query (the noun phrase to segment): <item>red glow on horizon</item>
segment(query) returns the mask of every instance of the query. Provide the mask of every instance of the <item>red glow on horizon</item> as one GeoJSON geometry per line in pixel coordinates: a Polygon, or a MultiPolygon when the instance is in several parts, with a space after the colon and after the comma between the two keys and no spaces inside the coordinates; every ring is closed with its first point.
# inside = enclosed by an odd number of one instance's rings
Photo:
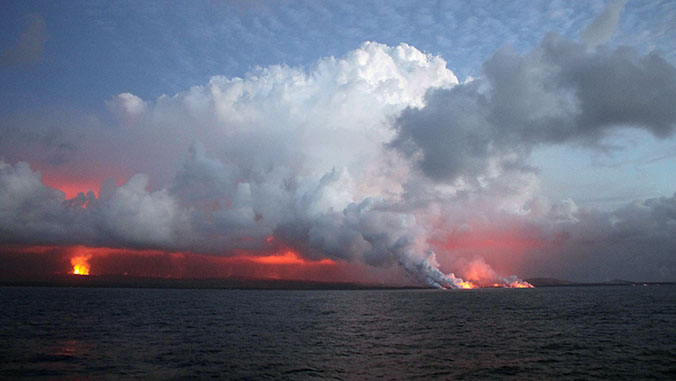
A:
{"type": "Polygon", "coordinates": [[[461,289],[474,289],[479,287],[469,281],[465,281],[455,284],[461,289]]]}
{"type": "Polygon", "coordinates": [[[523,281],[517,281],[519,282],[514,282],[509,285],[510,288],[533,288],[535,287],[531,284],[527,282],[523,281]]]}
{"type": "Polygon", "coordinates": [[[10,258],[17,263],[21,263],[22,274],[36,276],[53,274],[102,275],[125,275],[138,277],[187,279],[243,277],[257,279],[278,279],[324,281],[363,281],[364,272],[346,269],[353,266],[345,262],[328,259],[309,259],[290,249],[282,249],[275,251],[257,252],[241,250],[220,256],[186,252],[173,252],[150,249],[122,249],[102,247],[71,246],[67,247],[51,246],[37,246],[5,245],[0,247],[0,258],[10,258]]]}
{"type": "Polygon", "coordinates": [[[525,237],[517,232],[494,229],[487,229],[461,234],[454,234],[441,243],[446,248],[452,250],[477,249],[496,249],[510,251],[520,251],[532,249],[540,247],[542,244],[538,239],[525,237]]]}
{"type": "Polygon", "coordinates": [[[90,275],[90,266],[89,261],[93,255],[84,247],[79,246],[71,249],[72,256],[70,260],[72,267],[72,274],[77,275],[81,275],[85,276],[90,275]]]}
{"type": "Polygon", "coordinates": [[[499,274],[481,258],[477,258],[466,265],[462,272],[463,279],[467,279],[464,283],[467,285],[461,285],[461,288],[534,288],[531,284],[525,281],[519,279],[515,279],[511,277],[504,277],[499,274]]]}
{"type": "Polygon", "coordinates": [[[302,258],[295,252],[289,250],[281,254],[276,254],[265,256],[252,256],[248,255],[233,257],[233,259],[243,260],[261,264],[266,264],[271,265],[275,264],[280,265],[306,265],[310,264],[319,265],[334,265],[337,263],[330,259],[314,260],[310,260],[302,258]]]}
{"type": "Polygon", "coordinates": [[[495,283],[483,285],[478,284],[471,281],[464,281],[456,283],[457,288],[462,289],[467,289],[490,288],[534,288],[533,285],[525,281],[517,280],[517,281],[506,283],[495,283]]]}
{"type": "Polygon", "coordinates": [[[90,268],[87,257],[78,256],[71,258],[71,263],[73,266],[73,275],[82,275],[87,276],[90,272],[90,268]]]}
{"type": "Polygon", "coordinates": [[[61,182],[50,181],[43,179],[44,186],[45,185],[55,189],[59,190],[65,193],[65,199],[71,199],[75,197],[80,193],[87,194],[87,192],[92,191],[98,198],[99,192],[99,185],[94,182],[72,183],[65,183],[61,182]]]}
{"type": "MultiPolygon", "coordinates": [[[[490,278],[477,273],[478,269],[467,268],[466,263],[478,257],[484,258],[498,274],[518,274],[523,270],[526,260],[536,251],[556,244],[556,242],[547,239],[545,233],[540,231],[535,227],[507,221],[500,225],[488,223],[484,221],[467,223],[467,228],[450,231],[440,230],[438,235],[429,242],[433,249],[437,254],[437,260],[440,264],[442,269],[451,270],[462,275],[463,279],[474,280],[478,279],[485,280],[490,278]],[[465,271],[458,271],[461,267],[465,271]]],[[[485,287],[493,283],[483,282],[480,286],[485,287]]]]}
{"type": "MultiPolygon", "coordinates": [[[[403,286],[420,285],[408,278],[398,267],[383,268],[366,266],[362,263],[351,263],[326,258],[315,260],[302,257],[298,252],[288,249],[271,252],[254,252],[238,251],[226,256],[209,255],[189,252],[171,252],[153,249],[121,249],[104,247],[0,245],[0,276],[10,279],[17,278],[45,279],[54,274],[84,274],[100,276],[119,276],[185,279],[225,279],[235,277],[255,279],[271,279],[334,282],[354,282],[368,284],[403,286]]],[[[456,284],[457,288],[468,289],[491,287],[502,288],[528,288],[533,287],[524,281],[512,282],[488,271],[484,280],[466,277],[472,272],[461,272],[464,281],[456,284]]],[[[474,274],[480,274],[476,268],[474,274]]]]}
{"type": "Polygon", "coordinates": [[[65,199],[71,199],[82,193],[86,195],[88,191],[92,191],[98,198],[101,184],[108,178],[114,178],[116,186],[120,186],[127,182],[127,177],[117,174],[113,176],[107,174],[106,176],[85,177],[83,175],[68,173],[64,174],[53,171],[41,169],[41,175],[42,183],[46,186],[59,190],[65,193],[65,199]]]}

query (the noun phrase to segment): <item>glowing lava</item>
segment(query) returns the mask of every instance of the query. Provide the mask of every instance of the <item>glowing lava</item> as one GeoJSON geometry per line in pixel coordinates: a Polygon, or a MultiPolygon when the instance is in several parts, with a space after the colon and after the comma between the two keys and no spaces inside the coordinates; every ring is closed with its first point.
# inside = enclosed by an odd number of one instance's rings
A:
{"type": "Polygon", "coordinates": [[[466,264],[462,270],[462,278],[457,278],[456,286],[463,289],[482,288],[534,288],[531,284],[518,278],[516,275],[504,276],[498,273],[480,257],[478,257],[466,264]]]}
{"type": "Polygon", "coordinates": [[[531,284],[525,281],[516,281],[511,283],[506,287],[513,288],[533,288],[535,287],[531,284]]]}
{"type": "Polygon", "coordinates": [[[89,275],[90,270],[90,266],[88,262],[89,260],[89,256],[79,256],[71,258],[71,263],[73,267],[73,274],[78,275],[89,275]]]}
{"type": "Polygon", "coordinates": [[[522,280],[518,280],[510,283],[504,282],[506,283],[495,283],[488,285],[482,285],[474,283],[470,281],[462,281],[455,284],[458,289],[466,289],[489,288],[534,288],[534,286],[527,282],[522,280]]]}
{"type": "Polygon", "coordinates": [[[517,280],[510,283],[495,283],[489,287],[496,288],[533,288],[535,287],[531,284],[525,281],[519,280],[517,280]]]}
{"type": "Polygon", "coordinates": [[[336,262],[330,259],[314,260],[308,260],[303,258],[293,251],[288,250],[281,254],[277,254],[266,256],[245,256],[235,257],[241,259],[260,264],[281,265],[288,265],[286,264],[297,265],[315,264],[324,265],[334,265],[336,262]]]}
{"type": "Polygon", "coordinates": [[[469,281],[462,281],[455,284],[461,289],[473,289],[478,287],[471,282],[469,281]]]}

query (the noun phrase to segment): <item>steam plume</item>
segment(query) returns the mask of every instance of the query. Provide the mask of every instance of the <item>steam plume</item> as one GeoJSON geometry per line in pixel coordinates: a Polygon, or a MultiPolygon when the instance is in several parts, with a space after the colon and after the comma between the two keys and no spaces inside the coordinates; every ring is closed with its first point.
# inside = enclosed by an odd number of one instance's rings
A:
{"type": "MultiPolygon", "coordinates": [[[[631,48],[605,46],[607,30],[613,29],[621,4],[583,32],[586,44],[550,34],[527,55],[501,49],[483,65],[483,77],[460,84],[443,59],[404,44],[392,47],[370,41],[341,58],[322,58],[309,68],[274,66],[254,69],[243,78],[213,77],[207,84],[153,100],[144,100],[130,93],[119,94],[106,103],[119,121],[119,127],[83,137],[86,142],[76,154],[105,162],[125,146],[124,163],[141,163],[143,173],[133,175],[120,187],[111,180],[102,183],[98,193],[82,193],[68,200],[62,192],[44,185],[40,173],[24,162],[0,163],[0,244],[79,245],[192,252],[232,257],[243,250],[264,255],[288,247],[308,259],[328,259],[377,266],[402,266],[411,277],[434,288],[465,288],[468,284],[508,286],[522,284],[517,277],[500,275],[481,258],[456,274],[443,272],[455,250],[450,242],[464,235],[479,234],[479,226],[516,226],[510,249],[523,249],[520,255],[547,255],[587,237],[599,244],[615,233],[622,212],[606,213],[577,209],[574,202],[551,202],[538,195],[537,174],[528,160],[531,150],[540,145],[575,144],[595,149],[619,127],[631,126],[661,138],[673,135],[676,121],[676,69],[657,54],[641,55],[631,48]],[[534,243],[519,246],[517,238],[534,243]]],[[[642,204],[656,213],[641,214],[660,231],[672,231],[674,217],[660,208],[673,202],[673,198],[642,204]]],[[[642,232],[627,219],[621,219],[630,232],[642,232]]]]}

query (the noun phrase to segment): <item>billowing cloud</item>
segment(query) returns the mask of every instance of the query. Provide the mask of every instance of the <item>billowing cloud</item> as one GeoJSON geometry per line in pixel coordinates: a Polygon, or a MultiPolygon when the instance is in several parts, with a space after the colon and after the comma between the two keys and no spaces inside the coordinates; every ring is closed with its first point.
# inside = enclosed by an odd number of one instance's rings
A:
{"type": "Polygon", "coordinates": [[[67,201],[63,192],[43,185],[39,172],[31,170],[27,163],[20,162],[13,166],[0,161],[0,214],[3,224],[0,233],[3,244],[73,245],[82,244],[95,246],[171,248],[176,246],[177,236],[188,224],[187,216],[183,216],[174,198],[165,191],[147,192],[147,175],[140,174],[133,177],[123,186],[117,187],[111,182],[104,182],[98,199],[91,190],[87,195],[81,194],[67,201]]]}
{"type": "Polygon", "coordinates": [[[442,267],[453,268],[467,279],[483,274],[483,279],[491,279],[491,266],[506,272],[516,272],[525,276],[549,276],[582,281],[593,281],[619,279],[669,281],[676,276],[676,258],[673,254],[676,247],[676,216],[673,212],[675,196],[633,201],[615,210],[605,211],[579,206],[571,199],[552,202],[538,195],[524,203],[518,214],[501,209],[487,199],[457,201],[452,205],[447,205],[431,236],[432,248],[436,252],[442,267]]]}
{"type": "Polygon", "coordinates": [[[583,44],[566,40],[559,36],[549,35],[530,53],[521,55],[507,49],[500,50],[483,65],[484,77],[452,88],[432,91],[426,96],[426,105],[423,109],[413,108],[405,110],[397,121],[398,136],[390,144],[418,162],[419,166],[429,177],[442,181],[451,181],[462,176],[476,176],[486,171],[492,158],[502,158],[503,166],[515,166],[514,154],[521,162],[534,147],[547,144],[575,144],[598,147],[611,131],[628,127],[644,129],[659,137],[670,136],[676,127],[676,110],[673,106],[676,95],[676,68],[655,53],[643,56],[627,46],[613,49],[603,46],[591,51],[583,44]]]}
{"type": "MultiPolygon", "coordinates": [[[[417,225],[415,216],[392,206],[402,187],[389,189],[394,172],[405,178],[408,165],[387,150],[384,144],[392,138],[391,120],[405,107],[422,107],[424,95],[430,87],[453,87],[458,81],[441,58],[425,54],[404,43],[396,47],[367,43],[342,59],[324,58],[309,70],[280,66],[258,69],[242,79],[215,77],[205,86],[194,87],[184,93],[148,102],[126,92],[107,102],[125,129],[104,132],[105,144],[95,144],[100,152],[122,148],[126,155],[143,157],[150,171],[174,162],[177,170],[161,189],[151,192],[147,175],[137,174],[119,187],[109,180],[102,185],[98,196],[91,192],[66,200],[63,194],[41,184],[39,173],[30,169],[26,163],[3,164],[4,194],[15,198],[4,203],[5,217],[2,232],[7,244],[35,243],[32,237],[42,237],[42,244],[81,244],[113,247],[152,248],[232,255],[238,250],[270,251],[268,237],[274,237],[279,245],[290,246],[309,258],[329,258],[378,265],[400,264],[415,270],[422,281],[428,277],[420,266],[434,256],[426,247],[423,228],[417,225]],[[27,183],[17,190],[12,183],[27,183]],[[176,151],[189,153],[177,158],[176,151]]],[[[434,284],[454,282],[439,272],[434,284]]]]}
{"type": "Polygon", "coordinates": [[[121,93],[114,97],[106,103],[110,111],[114,113],[119,118],[122,125],[124,126],[128,126],[137,122],[137,118],[145,112],[146,104],[142,99],[130,93],[121,93]]]}
{"type": "Polygon", "coordinates": [[[622,273],[629,262],[644,260],[635,276],[647,279],[673,279],[676,269],[673,259],[674,198],[640,201],[614,212],[603,212],[578,207],[573,200],[553,202],[539,194],[536,168],[527,159],[531,150],[539,145],[570,144],[599,148],[608,134],[620,127],[640,128],[662,138],[672,135],[675,121],[676,69],[657,54],[642,55],[627,47],[591,46],[550,35],[530,53],[520,54],[503,48],[483,65],[483,77],[461,84],[441,57],[426,54],[404,43],[393,47],[369,41],[343,57],[322,58],[309,68],[278,66],[252,69],[244,78],[213,77],[207,84],[149,101],[129,93],[118,94],[106,103],[120,123],[83,134],[73,161],[123,167],[130,173],[126,182],[103,181],[97,194],[89,191],[71,199],[41,182],[41,174],[25,162],[0,163],[0,243],[7,245],[81,245],[119,249],[188,252],[236,259],[241,254],[264,256],[287,251],[303,256],[293,261],[359,263],[378,268],[403,268],[408,277],[435,287],[464,287],[467,279],[478,285],[519,283],[517,278],[501,274],[595,277],[622,273]],[[660,242],[661,248],[637,258],[633,252],[645,242],[660,242]],[[599,272],[601,265],[615,272],[599,272]]]}

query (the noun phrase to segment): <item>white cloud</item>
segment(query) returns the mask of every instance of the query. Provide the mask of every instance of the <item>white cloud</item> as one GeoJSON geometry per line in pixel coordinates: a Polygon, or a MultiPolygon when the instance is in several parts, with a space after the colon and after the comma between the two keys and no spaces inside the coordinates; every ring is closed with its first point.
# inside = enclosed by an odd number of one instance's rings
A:
{"type": "MultiPolygon", "coordinates": [[[[228,255],[235,249],[263,249],[269,235],[309,256],[359,261],[376,266],[401,265],[418,279],[432,285],[453,286],[462,280],[440,271],[438,263],[453,252],[436,252],[434,240],[454,231],[468,235],[490,226],[541,226],[534,236],[540,241],[554,241],[562,232],[600,244],[615,232],[619,221],[627,221],[619,211],[610,226],[606,215],[577,208],[572,199],[553,204],[537,195],[537,176],[524,159],[528,150],[511,150],[509,142],[534,138],[517,128],[515,136],[491,121],[489,102],[480,91],[481,78],[461,85],[442,59],[404,44],[394,47],[367,42],[342,58],[323,58],[308,68],[276,66],[255,69],[242,78],[213,77],[208,83],[171,96],[146,101],[130,93],[120,94],[107,103],[127,128],[107,131],[89,142],[97,154],[144,165],[147,173],[135,175],[123,186],[105,183],[98,198],[92,193],[65,201],[63,194],[41,184],[39,174],[23,163],[0,165],[0,238],[4,242],[30,243],[79,244],[182,250],[228,255]],[[449,178],[447,170],[439,175],[423,165],[419,171],[420,156],[416,149],[438,152],[435,164],[453,167],[449,177],[455,180],[442,184],[437,180],[449,178]],[[396,135],[416,130],[412,149],[397,145],[405,155],[387,146],[396,135]]],[[[488,70],[505,61],[523,63],[524,73],[500,89],[514,89],[508,102],[497,105],[512,105],[532,119],[548,119],[564,101],[546,83],[550,73],[540,65],[540,53],[579,52],[579,45],[555,39],[530,56],[499,55],[487,64],[488,70]],[[530,102],[537,107],[532,114],[519,108],[530,102]]],[[[585,58],[584,63],[642,60],[641,56],[612,51],[585,58]]],[[[645,122],[654,132],[669,131],[670,113],[645,122]]],[[[643,213],[644,222],[655,222],[660,229],[671,224],[669,215],[643,213]]],[[[656,211],[670,202],[646,203],[656,211]]],[[[568,141],[547,136],[537,142],[568,141]]],[[[631,225],[628,230],[639,235],[646,233],[631,225]]],[[[500,80],[511,79],[491,71],[500,80]]],[[[485,272],[499,278],[489,267],[485,272]]]]}
{"type": "Polygon", "coordinates": [[[126,184],[106,190],[102,189],[100,198],[95,198],[90,194],[88,199],[87,208],[88,216],[98,228],[98,234],[104,237],[106,241],[125,246],[173,248],[180,247],[181,232],[189,229],[189,221],[186,211],[180,208],[175,198],[165,190],[153,192],[148,192],[148,177],[143,174],[138,174],[130,178],[126,184]]]}
{"type": "Polygon", "coordinates": [[[146,108],[146,103],[140,98],[130,93],[122,93],[113,97],[113,98],[106,102],[107,107],[118,117],[123,124],[128,126],[136,122],[139,116],[145,112],[146,108]]]}

